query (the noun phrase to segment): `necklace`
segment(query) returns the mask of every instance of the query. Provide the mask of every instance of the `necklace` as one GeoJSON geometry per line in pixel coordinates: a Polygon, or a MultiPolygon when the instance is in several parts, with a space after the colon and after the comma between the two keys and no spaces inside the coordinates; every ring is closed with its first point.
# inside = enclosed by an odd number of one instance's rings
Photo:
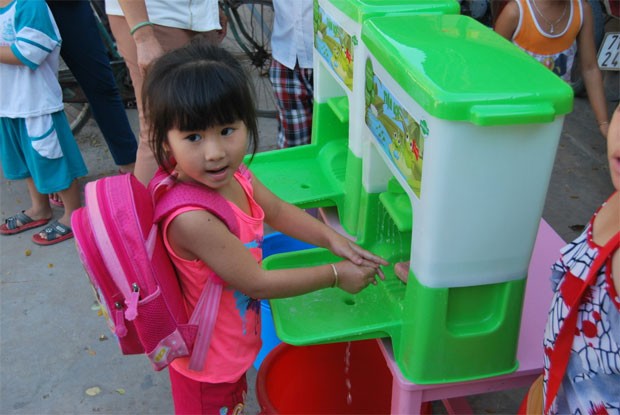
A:
{"type": "Polygon", "coordinates": [[[568,3],[565,2],[564,8],[562,13],[561,15],[556,21],[552,22],[547,19],[539,9],[536,3],[536,0],[532,0],[532,3],[536,11],[550,27],[549,33],[554,35],[554,26],[558,24],[564,17],[568,8],[568,3]]]}

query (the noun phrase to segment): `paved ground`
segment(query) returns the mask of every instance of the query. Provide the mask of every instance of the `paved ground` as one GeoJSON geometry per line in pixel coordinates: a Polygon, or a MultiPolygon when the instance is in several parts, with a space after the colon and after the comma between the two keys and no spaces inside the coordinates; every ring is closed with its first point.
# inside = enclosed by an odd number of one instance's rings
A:
{"type": "MultiPolygon", "coordinates": [[[[30,243],[31,232],[9,237],[0,237],[0,414],[108,413],[113,414],[172,413],[167,374],[154,372],[144,356],[122,356],[102,319],[94,312],[92,291],[78,259],[73,243],[68,242],[49,247],[40,247],[30,243]]],[[[612,191],[606,163],[604,139],[599,136],[587,100],[576,99],[574,113],[567,117],[559,148],[543,216],[565,240],[575,237],[595,209],[612,191]]],[[[97,128],[92,121],[77,138],[91,172],[82,182],[115,173],[115,168],[97,128]]],[[[469,400],[476,413],[514,413],[523,395],[523,389],[475,396],[469,400]]],[[[9,181],[0,176],[0,214],[2,218],[28,207],[28,199],[25,183],[9,181]]],[[[273,120],[261,122],[263,149],[273,148],[275,127],[273,120]]],[[[248,414],[257,413],[256,401],[251,399],[248,414]]],[[[619,90],[617,79],[607,88],[613,92],[619,90]]],[[[434,405],[436,413],[444,412],[441,406],[434,405]]],[[[250,382],[252,386],[256,371],[251,371],[250,382]]]]}

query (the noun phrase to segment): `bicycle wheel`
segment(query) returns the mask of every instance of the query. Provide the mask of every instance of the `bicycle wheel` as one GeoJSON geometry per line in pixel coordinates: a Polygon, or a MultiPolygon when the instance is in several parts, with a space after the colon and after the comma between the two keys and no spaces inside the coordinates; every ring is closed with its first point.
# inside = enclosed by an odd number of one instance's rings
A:
{"type": "Polygon", "coordinates": [[[87,103],[65,103],[64,108],[65,114],[69,122],[72,132],[74,136],[78,134],[82,128],[87,122],[90,117],[90,105],[87,103]]]}
{"type": "Polygon", "coordinates": [[[65,113],[73,134],[77,135],[81,129],[87,122],[90,117],[90,107],[83,91],[72,74],[63,61],[61,61],[58,79],[62,89],[64,109],[65,113]]]}
{"type": "Polygon", "coordinates": [[[228,0],[223,2],[223,9],[228,19],[228,29],[226,37],[221,45],[229,51],[242,62],[244,67],[251,77],[254,85],[257,114],[262,117],[276,118],[276,104],[272,86],[269,77],[269,68],[272,60],[270,39],[273,26],[273,6],[270,0],[228,0]]]}

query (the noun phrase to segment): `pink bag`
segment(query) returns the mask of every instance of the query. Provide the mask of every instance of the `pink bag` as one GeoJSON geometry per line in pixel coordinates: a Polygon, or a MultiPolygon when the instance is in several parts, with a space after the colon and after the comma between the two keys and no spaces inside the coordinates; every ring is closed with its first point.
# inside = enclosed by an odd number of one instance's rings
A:
{"type": "Polygon", "coordinates": [[[205,209],[219,217],[235,235],[239,236],[239,226],[230,206],[220,195],[207,189],[176,182],[160,170],[152,183],[151,193],[132,175],[106,177],[87,184],[85,191],[85,207],[76,210],[72,217],[72,226],[79,255],[110,328],[117,338],[122,354],[147,354],[155,370],[161,370],[176,358],[191,355],[190,368],[200,371],[205,358],[216,317],[222,288],[222,281],[208,281],[192,315],[188,320],[179,283],[173,266],[167,254],[157,223],[178,208],[185,206],[195,206],[205,209]],[[155,211],[154,199],[158,205],[155,211]]]}

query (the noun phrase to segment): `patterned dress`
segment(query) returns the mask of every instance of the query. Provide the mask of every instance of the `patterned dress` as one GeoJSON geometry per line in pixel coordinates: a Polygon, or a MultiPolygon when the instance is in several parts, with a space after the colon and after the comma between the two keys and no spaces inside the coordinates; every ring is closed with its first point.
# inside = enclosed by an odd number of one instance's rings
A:
{"type": "MultiPolygon", "coordinates": [[[[599,271],[592,285],[586,289],[579,306],[576,326],[566,372],[556,397],[550,409],[550,413],[593,414],[620,414],[620,297],[616,291],[612,279],[610,266],[604,265],[599,271]]],[[[549,357],[556,346],[557,337],[567,315],[566,300],[577,295],[582,282],[587,276],[594,260],[602,248],[592,240],[592,226],[599,208],[582,234],[576,239],[561,250],[561,258],[552,266],[552,282],[554,293],[545,331],[544,341],[545,357],[544,381],[545,393],[548,385],[550,361],[549,357]]]]}

